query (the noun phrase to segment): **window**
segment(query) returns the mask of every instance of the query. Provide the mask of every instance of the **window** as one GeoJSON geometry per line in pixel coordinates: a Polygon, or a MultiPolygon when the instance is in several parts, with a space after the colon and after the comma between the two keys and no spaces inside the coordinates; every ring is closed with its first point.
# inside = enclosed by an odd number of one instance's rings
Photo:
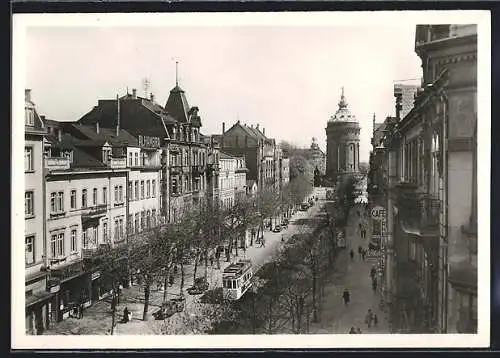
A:
{"type": "Polygon", "coordinates": [[[93,205],[96,206],[98,201],[97,196],[97,188],[94,188],[93,191],[93,205]]]}
{"type": "Polygon", "coordinates": [[[64,210],[64,192],[58,192],[57,198],[59,199],[57,200],[58,206],[58,210],[59,212],[63,212],[64,210]]]}
{"type": "Polygon", "coordinates": [[[135,166],[138,166],[139,164],[138,153],[136,152],[134,156],[135,162],[135,166]]]}
{"type": "Polygon", "coordinates": [[[59,213],[64,211],[64,193],[62,192],[52,192],[51,195],[50,205],[51,207],[51,213],[59,213]]]}
{"type": "Polygon", "coordinates": [[[134,226],[135,232],[139,232],[140,227],[139,218],[139,213],[136,213],[135,215],[134,226]]]}
{"type": "Polygon", "coordinates": [[[118,192],[118,186],[115,186],[114,189],[114,201],[115,203],[118,202],[119,193],[118,192]]]}
{"type": "Polygon", "coordinates": [[[103,187],[103,204],[107,204],[107,187],[103,187]]]}
{"type": "Polygon", "coordinates": [[[129,166],[131,167],[133,164],[133,153],[129,153],[129,166]]]}
{"type": "Polygon", "coordinates": [[[124,236],[124,231],[123,218],[119,218],[119,239],[122,240],[124,236]]]}
{"type": "Polygon", "coordinates": [[[70,251],[72,252],[76,252],[77,250],[77,231],[78,230],[74,229],[72,231],[71,229],[71,234],[70,251]]]}
{"type": "Polygon", "coordinates": [[[152,217],[151,218],[152,222],[152,226],[155,227],[156,225],[156,209],[152,209],[152,215],[151,213],[152,217]]]}
{"type": "Polygon", "coordinates": [[[25,125],[32,126],[34,126],[34,111],[28,108],[25,108],[25,125]]]}
{"type": "Polygon", "coordinates": [[[129,182],[128,187],[128,197],[129,201],[133,200],[133,192],[132,194],[133,187],[132,182],[129,182]]]}
{"type": "Polygon", "coordinates": [[[129,233],[132,232],[133,232],[133,215],[131,214],[128,215],[127,228],[129,233]]]}
{"type": "Polygon", "coordinates": [[[25,264],[28,265],[33,264],[35,261],[35,236],[29,236],[25,238],[25,264]]]}
{"type": "Polygon", "coordinates": [[[178,192],[178,190],[177,179],[173,178],[172,181],[172,194],[177,194],[178,192]]]}
{"type": "Polygon", "coordinates": [[[123,198],[123,186],[120,185],[119,188],[119,201],[120,203],[124,201],[123,198]]]}
{"type": "Polygon", "coordinates": [[[59,257],[64,255],[64,233],[61,233],[57,234],[52,234],[51,237],[50,248],[51,246],[51,257],[54,258],[59,257]]]}
{"type": "Polygon", "coordinates": [[[34,170],[33,157],[33,147],[25,147],[25,172],[32,171],[34,170]]]}
{"type": "Polygon", "coordinates": [[[147,228],[150,228],[151,226],[151,211],[149,210],[147,211],[147,215],[146,224],[147,228]]]}
{"type": "Polygon", "coordinates": [[[145,199],[144,198],[145,190],[144,186],[144,182],[142,179],[141,184],[141,200],[145,199]]]}
{"type": "Polygon", "coordinates": [[[142,211],[141,214],[141,229],[144,229],[145,227],[146,220],[145,219],[145,211],[142,211]]]}
{"type": "Polygon", "coordinates": [[[103,239],[104,243],[108,243],[109,240],[108,235],[108,227],[107,222],[104,222],[103,225],[103,239]]]}
{"type": "Polygon", "coordinates": [[[118,219],[115,219],[114,224],[115,222],[114,238],[115,241],[119,241],[119,223],[118,219]]]}
{"type": "Polygon", "coordinates": [[[88,248],[89,244],[88,239],[87,230],[86,228],[82,230],[82,248],[88,248]]]}
{"type": "Polygon", "coordinates": [[[152,180],[152,197],[155,198],[156,196],[156,180],[152,180]]]}
{"type": "Polygon", "coordinates": [[[432,138],[431,153],[431,192],[437,195],[439,188],[439,160],[440,152],[439,141],[440,141],[438,133],[434,133],[432,138]]]}
{"type": "Polygon", "coordinates": [[[150,198],[151,197],[150,193],[151,195],[150,180],[147,180],[146,185],[146,194],[147,198],[150,198]]]}
{"type": "Polygon", "coordinates": [[[76,203],[76,190],[71,190],[70,195],[70,208],[72,209],[76,209],[77,204],[76,203]]]}
{"type": "Polygon", "coordinates": [[[82,192],[82,208],[86,208],[87,206],[87,189],[83,189],[82,192]]]}
{"type": "Polygon", "coordinates": [[[136,180],[134,185],[135,189],[135,200],[139,200],[139,182],[137,181],[136,180]]]}
{"type": "Polygon", "coordinates": [[[25,194],[25,215],[26,217],[30,217],[34,216],[34,195],[33,191],[26,191],[25,194]]]}

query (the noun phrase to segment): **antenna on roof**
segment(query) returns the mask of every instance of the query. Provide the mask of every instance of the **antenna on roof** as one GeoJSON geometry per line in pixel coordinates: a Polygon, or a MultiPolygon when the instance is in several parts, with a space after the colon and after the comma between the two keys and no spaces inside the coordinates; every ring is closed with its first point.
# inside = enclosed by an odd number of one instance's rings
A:
{"type": "Polygon", "coordinates": [[[142,84],[145,96],[144,94],[145,99],[146,98],[148,97],[148,93],[151,86],[151,84],[150,80],[146,77],[144,78],[143,79],[142,84]]]}

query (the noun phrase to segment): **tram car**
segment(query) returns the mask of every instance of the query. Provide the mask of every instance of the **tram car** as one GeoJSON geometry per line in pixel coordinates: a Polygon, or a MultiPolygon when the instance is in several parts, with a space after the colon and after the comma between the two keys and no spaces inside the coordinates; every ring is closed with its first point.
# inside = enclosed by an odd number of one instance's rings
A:
{"type": "Polygon", "coordinates": [[[230,264],[223,272],[223,297],[228,300],[235,301],[239,300],[252,285],[253,269],[251,260],[239,260],[238,262],[230,264]]]}

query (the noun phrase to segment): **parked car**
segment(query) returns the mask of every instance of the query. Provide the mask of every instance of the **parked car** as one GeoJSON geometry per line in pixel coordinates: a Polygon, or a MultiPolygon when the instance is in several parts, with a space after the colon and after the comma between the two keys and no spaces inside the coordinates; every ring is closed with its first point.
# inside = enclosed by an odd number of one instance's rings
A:
{"type": "Polygon", "coordinates": [[[282,231],[282,227],[280,225],[276,225],[273,230],[274,233],[278,233],[282,231]]]}
{"type": "Polygon", "coordinates": [[[206,281],[205,277],[200,277],[195,279],[195,284],[187,289],[188,294],[192,295],[196,295],[201,294],[208,290],[209,286],[208,282],[206,281]]]}
{"type": "Polygon", "coordinates": [[[182,312],[185,307],[185,297],[180,297],[178,298],[174,298],[162,303],[161,307],[152,314],[156,320],[162,320],[167,318],[171,316],[176,313],[182,312]]]}

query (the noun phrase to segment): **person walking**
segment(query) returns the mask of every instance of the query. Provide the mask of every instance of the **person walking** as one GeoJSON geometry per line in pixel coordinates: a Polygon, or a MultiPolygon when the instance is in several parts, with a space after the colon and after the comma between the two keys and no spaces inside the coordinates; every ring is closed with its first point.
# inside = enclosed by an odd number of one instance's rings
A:
{"type": "Polygon", "coordinates": [[[378,322],[378,318],[376,314],[374,314],[373,319],[374,328],[375,327],[377,327],[378,322]]]}
{"type": "Polygon", "coordinates": [[[123,311],[123,315],[122,322],[125,323],[129,322],[130,314],[130,310],[129,312],[128,307],[125,307],[123,311]]]}
{"type": "Polygon", "coordinates": [[[350,298],[350,293],[348,289],[346,288],[345,288],[342,296],[344,301],[344,304],[347,306],[349,304],[350,298]]]}
{"type": "Polygon", "coordinates": [[[360,328],[359,327],[356,329],[356,333],[358,334],[361,334],[362,332],[360,328]]]}
{"type": "Polygon", "coordinates": [[[370,271],[370,278],[373,280],[375,278],[376,274],[376,269],[374,265],[373,265],[370,271]]]}
{"type": "Polygon", "coordinates": [[[356,328],[354,326],[350,328],[349,334],[357,334],[356,328]]]}
{"type": "Polygon", "coordinates": [[[372,280],[372,288],[374,293],[376,293],[377,289],[377,280],[375,276],[372,280]]]}
{"type": "Polygon", "coordinates": [[[361,246],[358,246],[358,253],[360,257],[361,258],[362,258],[362,254],[363,250],[361,246]]]}
{"type": "Polygon", "coordinates": [[[370,328],[373,321],[373,313],[371,309],[368,309],[367,313],[365,317],[365,324],[367,324],[367,327],[370,328]]]}
{"type": "Polygon", "coordinates": [[[111,312],[114,312],[115,309],[117,304],[117,296],[113,295],[111,302],[111,312]]]}
{"type": "Polygon", "coordinates": [[[351,248],[350,253],[351,262],[352,261],[354,261],[354,252],[351,248]]]}
{"type": "Polygon", "coordinates": [[[362,261],[364,262],[366,258],[366,249],[363,249],[362,252],[362,261]]]}

